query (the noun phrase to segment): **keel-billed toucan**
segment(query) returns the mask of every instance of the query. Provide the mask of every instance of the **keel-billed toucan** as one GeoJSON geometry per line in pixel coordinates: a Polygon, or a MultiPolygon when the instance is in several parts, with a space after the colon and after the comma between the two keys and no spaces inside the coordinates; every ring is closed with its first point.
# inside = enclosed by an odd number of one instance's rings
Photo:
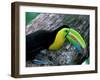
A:
{"type": "Polygon", "coordinates": [[[79,50],[83,48],[84,50],[86,47],[86,46],[85,42],[81,36],[78,32],[71,28],[66,25],[64,25],[60,27],[53,31],[45,30],[39,30],[33,33],[26,35],[26,60],[33,60],[35,56],[39,53],[41,52],[39,51],[44,49],[53,50],[57,50],[61,48],[64,43],[65,42],[69,42],[73,44],[77,50],[79,50]]]}

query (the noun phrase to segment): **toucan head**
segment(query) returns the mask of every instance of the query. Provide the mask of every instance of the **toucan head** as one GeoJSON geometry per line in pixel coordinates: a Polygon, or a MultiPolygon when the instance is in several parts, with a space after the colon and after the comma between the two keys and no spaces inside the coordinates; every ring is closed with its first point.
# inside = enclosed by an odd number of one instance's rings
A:
{"type": "Polygon", "coordinates": [[[62,46],[65,41],[70,42],[72,44],[73,44],[74,47],[78,50],[80,50],[82,48],[86,48],[86,44],[83,38],[78,32],[77,30],[76,32],[76,30],[69,27],[65,25],[63,25],[61,29],[57,32],[56,37],[53,43],[49,48],[49,49],[54,50],[58,49],[62,46]]]}

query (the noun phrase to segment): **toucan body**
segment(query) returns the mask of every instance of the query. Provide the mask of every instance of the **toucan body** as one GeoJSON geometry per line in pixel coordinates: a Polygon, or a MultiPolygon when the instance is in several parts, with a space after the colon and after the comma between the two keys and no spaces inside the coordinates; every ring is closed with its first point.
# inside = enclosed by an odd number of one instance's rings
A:
{"type": "Polygon", "coordinates": [[[51,33],[49,31],[43,30],[39,30],[39,31],[32,33],[26,36],[26,58],[27,60],[31,60],[37,55],[38,55],[39,52],[40,54],[40,50],[47,49],[49,45],[53,42],[53,38],[54,37],[50,38],[51,37],[51,33]]]}
{"type": "Polygon", "coordinates": [[[72,43],[75,47],[76,49],[80,51],[82,47],[84,50],[86,47],[85,41],[84,40],[78,32],[71,28],[65,25],[62,26],[53,31],[45,30],[39,30],[26,36],[26,60],[32,60],[36,57],[35,56],[39,54],[41,50],[45,49],[52,50],[58,50],[63,46],[64,42],[68,42],[72,43]]]}
{"type": "MultiPolygon", "coordinates": [[[[35,56],[36,56],[41,52],[39,51],[45,49],[49,49],[49,48],[52,43],[54,43],[55,38],[57,35],[58,31],[59,31],[63,28],[67,28],[69,27],[65,25],[63,26],[62,26],[53,31],[45,30],[39,30],[30,34],[26,35],[26,60],[31,60],[35,58],[35,56]]],[[[56,47],[58,47],[63,44],[59,44],[61,45],[57,45],[56,47]]]]}

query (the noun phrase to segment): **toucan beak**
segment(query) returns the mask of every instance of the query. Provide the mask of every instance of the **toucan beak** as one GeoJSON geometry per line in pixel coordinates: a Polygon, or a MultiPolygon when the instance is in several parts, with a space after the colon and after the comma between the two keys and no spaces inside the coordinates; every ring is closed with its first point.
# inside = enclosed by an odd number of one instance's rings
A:
{"type": "Polygon", "coordinates": [[[77,50],[81,50],[81,48],[85,49],[86,48],[86,44],[84,40],[80,34],[75,30],[71,28],[70,27],[68,34],[66,36],[67,40],[74,45],[74,46],[77,50]]]}

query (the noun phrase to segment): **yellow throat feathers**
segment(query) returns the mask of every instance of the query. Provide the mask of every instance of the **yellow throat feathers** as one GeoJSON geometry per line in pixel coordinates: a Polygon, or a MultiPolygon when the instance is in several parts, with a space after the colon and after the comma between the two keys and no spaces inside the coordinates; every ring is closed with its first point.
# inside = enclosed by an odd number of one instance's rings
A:
{"type": "Polygon", "coordinates": [[[57,50],[61,48],[64,43],[66,38],[65,39],[66,32],[64,31],[65,29],[66,28],[62,29],[59,31],[58,32],[54,41],[49,47],[49,50],[57,50]]]}

